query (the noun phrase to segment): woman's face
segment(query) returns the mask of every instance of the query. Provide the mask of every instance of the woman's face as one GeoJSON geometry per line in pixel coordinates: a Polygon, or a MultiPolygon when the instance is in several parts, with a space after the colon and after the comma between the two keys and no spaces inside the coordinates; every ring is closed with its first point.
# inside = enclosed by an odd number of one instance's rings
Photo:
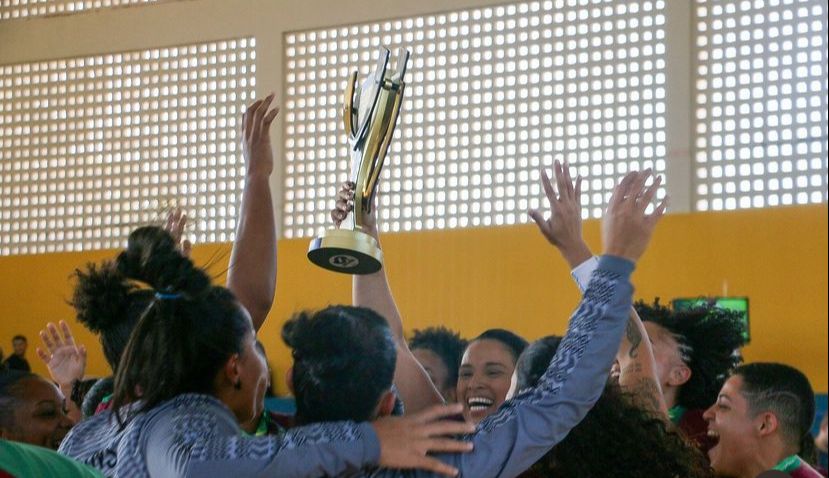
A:
{"type": "Polygon", "coordinates": [[[14,412],[14,427],[9,430],[0,430],[3,438],[13,441],[23,442],[56,450],[74,423],[66,414],[64,397],[56,386],[39,377],[23,378],[13,387],[14,395],[18,402],[14,412]]]}
{"type": "Polygon", "coordinates": [[[242,350],[237,360],[239,389],[233,395],[235,399],[231,407],[240,423],[245,423],[262,414],[264,405],[264,396],[269,383],[269,375],[266,360],[257,347],[255,334],[248,312],[240,305],[250,325],[250,330],[244,337],[242,350]]]}
{"type": "Polygon", "coordinates": [[[457,393],[458,401],[464,405],[464,415],[466,419],[477,424],[486,417],[495,412],[505,400],[510,389],[513,372],[515,368],[515,361],[512,354],[506,346],[496,340],[486,339],[481,339],[473,342],[466,349],[461,364],[457,386],[457,393]]]}

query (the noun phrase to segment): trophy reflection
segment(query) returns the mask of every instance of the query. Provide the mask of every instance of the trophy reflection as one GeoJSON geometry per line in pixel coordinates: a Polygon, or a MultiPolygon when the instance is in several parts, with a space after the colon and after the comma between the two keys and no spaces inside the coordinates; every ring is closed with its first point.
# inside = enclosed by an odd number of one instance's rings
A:
{"type": "Polygon", "coordinates": [[[368,274],[378,271],[382,266],[383,254],[376,240],[361,230],[361,219],[364,211],[369,213],[373,206],[379,177],[394,131],[404,93],[404,78],[410,53],[404,48],[399,49],[394,70],[389,69],[390,51],[380,47],[376,69],[361,85],[357,85],[357,71],[352,74],[346,90],[343,115],[351,156],[351,170],[349,179],[356,184],[354,198],[354,209],[343,222],[339,229],[331,229],[311,241],[307,256],[313,263],[328,270],[351,274],[368,274]]]}

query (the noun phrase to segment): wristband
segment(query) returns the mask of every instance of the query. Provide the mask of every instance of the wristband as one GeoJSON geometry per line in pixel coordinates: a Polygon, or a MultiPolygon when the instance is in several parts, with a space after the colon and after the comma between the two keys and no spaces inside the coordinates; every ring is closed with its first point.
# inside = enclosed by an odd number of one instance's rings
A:
{"type": "Polygon", "coordinates": [[[593,256],[572,269],[571,275],[582,293],[586,290],[593,272],[599,267],[599,257],[593,256]]]}

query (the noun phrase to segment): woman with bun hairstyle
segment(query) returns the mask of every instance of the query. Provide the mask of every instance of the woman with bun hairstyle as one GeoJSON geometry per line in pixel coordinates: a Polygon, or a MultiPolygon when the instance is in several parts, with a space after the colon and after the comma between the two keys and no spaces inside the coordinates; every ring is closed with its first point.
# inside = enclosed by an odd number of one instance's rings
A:
{"type": "MultiPolygon", "coordinates": [[[[127,249],[118,256],[114,270],[131,280],[145,284],[154,297],[131,334],[116,372],[112,407],[75,426],[62,442],[60,452],[94,467],[109,476],[248,476],[309,476],[332,475],[355,471],[367,466],[423,467],[437,471],[452,471],[447,467],[425,456],[426,451],[465,451],[464,444],[432,437],[469,431],[468,424],[432,422],[438,417],[459,411],[448,407],[430,410],[428,414],[405,419],[377,421],[373,424],[348,422],[296,428],[279,437],[242,438],[238,423],[248,421],[261,413],[259,397],[267,385],[267,367],[255,344],[255,333],[249,314],[228,289],[212,285],[206,273],[177,251],[172,235],[157,227],[142,227],[130,235],[127,249]]],[[[110,285],[115,290],[123,282],[110,285]]]]}

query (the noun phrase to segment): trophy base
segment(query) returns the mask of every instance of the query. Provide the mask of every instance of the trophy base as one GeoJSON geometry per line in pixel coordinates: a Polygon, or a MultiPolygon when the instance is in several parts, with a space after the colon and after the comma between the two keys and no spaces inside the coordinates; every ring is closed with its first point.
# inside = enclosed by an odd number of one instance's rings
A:
{"type": "Polygon", "coordinates": [[[309,246],[307,257],[316,265],[331,271],[355,275],[369,274],[379,271],[382,266],[383,253],[375,239],[362,231],[334,229],[327,231],[320,236],[312,240],[309,246]]]}

